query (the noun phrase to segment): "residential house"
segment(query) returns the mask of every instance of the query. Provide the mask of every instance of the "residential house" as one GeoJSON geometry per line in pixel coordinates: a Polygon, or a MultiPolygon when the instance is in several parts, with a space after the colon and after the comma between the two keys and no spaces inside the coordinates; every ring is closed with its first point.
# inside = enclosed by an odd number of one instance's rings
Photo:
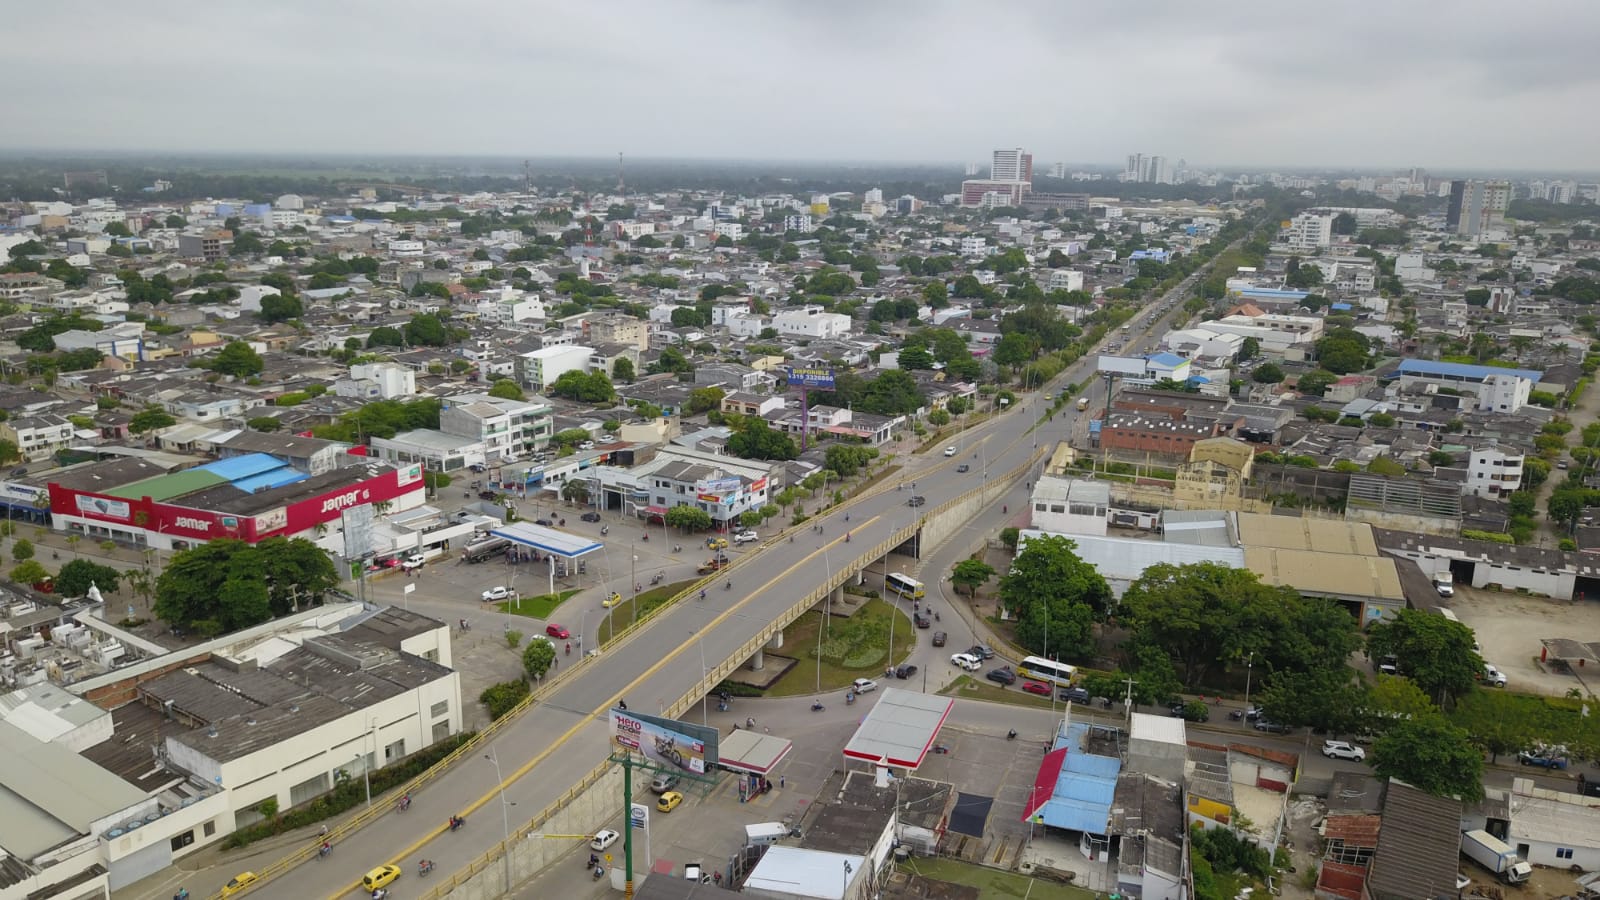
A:
{"type": "Polygon", "coordinates": [[[25,457],[31,460],[44,459],[56,451],[70,445],[74,441],[75,427],[66,417],[47,413],[8,419],[0,423],[0,438],[11,441],[25,457]]]}

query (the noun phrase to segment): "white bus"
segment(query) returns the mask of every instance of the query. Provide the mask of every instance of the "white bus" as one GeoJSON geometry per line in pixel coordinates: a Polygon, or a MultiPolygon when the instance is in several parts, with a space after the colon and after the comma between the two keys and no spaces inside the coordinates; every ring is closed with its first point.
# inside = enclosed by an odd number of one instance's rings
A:
{"type": "Polygon", "coordinates": [[[925,592],[923,584],[901,573],[889,573],[886,577],[885,582],[887,591],[905,598],[917,600],[925,598],[925,592]]]}
{"type": "Polygon", "coordinates": [[[1072,685],[1076,670],[1074,666],[1045,659],[1041,657],[1029,656],[1022,660],[1016,672],[1023,677],[1045,682],[1064,687],[1072,685]]]}

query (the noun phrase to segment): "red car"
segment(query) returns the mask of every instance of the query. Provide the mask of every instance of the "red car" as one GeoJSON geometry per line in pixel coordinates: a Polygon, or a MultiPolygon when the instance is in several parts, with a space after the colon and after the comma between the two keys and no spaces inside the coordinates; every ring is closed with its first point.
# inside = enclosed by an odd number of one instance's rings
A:
{"type": "Polygon", "coordinates": [[[1022,686],[1022,691],[1043,696],[1050,696],[1051,692],[1051,688],[1045,683],[1033,681],[1026,681],[1022,686]]]}
{"type": "Polygon", "coordinates": [[[549,623],[546,628],[546,634],[551,637],[564,640],[570,638],[570,632],[567,628],[555,623],[549,623]]]}

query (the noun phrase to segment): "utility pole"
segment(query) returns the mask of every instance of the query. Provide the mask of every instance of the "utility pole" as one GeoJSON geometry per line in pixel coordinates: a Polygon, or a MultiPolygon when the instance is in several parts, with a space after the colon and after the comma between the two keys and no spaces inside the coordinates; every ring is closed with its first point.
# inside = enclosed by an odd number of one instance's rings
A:
{"type": "Polygon", "coordinates": [[[1131,724],[1131,715],[1133,703],[1131,694],[1133,685],[1139,683],[1130,676],[1123,680],[1126,687],[1125,705],[1126,716],[1131,724]]]}

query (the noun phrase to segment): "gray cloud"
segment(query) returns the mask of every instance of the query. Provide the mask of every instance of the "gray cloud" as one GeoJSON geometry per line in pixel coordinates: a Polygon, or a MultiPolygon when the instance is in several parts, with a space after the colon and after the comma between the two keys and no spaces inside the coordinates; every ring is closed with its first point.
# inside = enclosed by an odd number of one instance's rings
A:
{"type": "Polygon", "coordinates": [[[1592,66],[1592,36],[1600,33],[1600,4],[1529,0],[1513,5],[1466,0],[1447,5],[1357,0],[1318,5],[1250,0],[1208,5],[1170,0],[991,0],[798,0],[774,2],[616,0],[576,4],[503,0],[207,3],[156,0],[136,5],[63,0],[8,10],[6,32],[12,85],[0,98],[1,146],[28,148],[431,154],[606,155],[948,161],[983,158],[991,147],[1025,145],[1040,160],[1114,162],[1129,152],[1157,153],[1202,164],[1402,166],[1590,170],[1600,128],[1591,112],[1600,96],[1600,67],[1592,66]]]}

